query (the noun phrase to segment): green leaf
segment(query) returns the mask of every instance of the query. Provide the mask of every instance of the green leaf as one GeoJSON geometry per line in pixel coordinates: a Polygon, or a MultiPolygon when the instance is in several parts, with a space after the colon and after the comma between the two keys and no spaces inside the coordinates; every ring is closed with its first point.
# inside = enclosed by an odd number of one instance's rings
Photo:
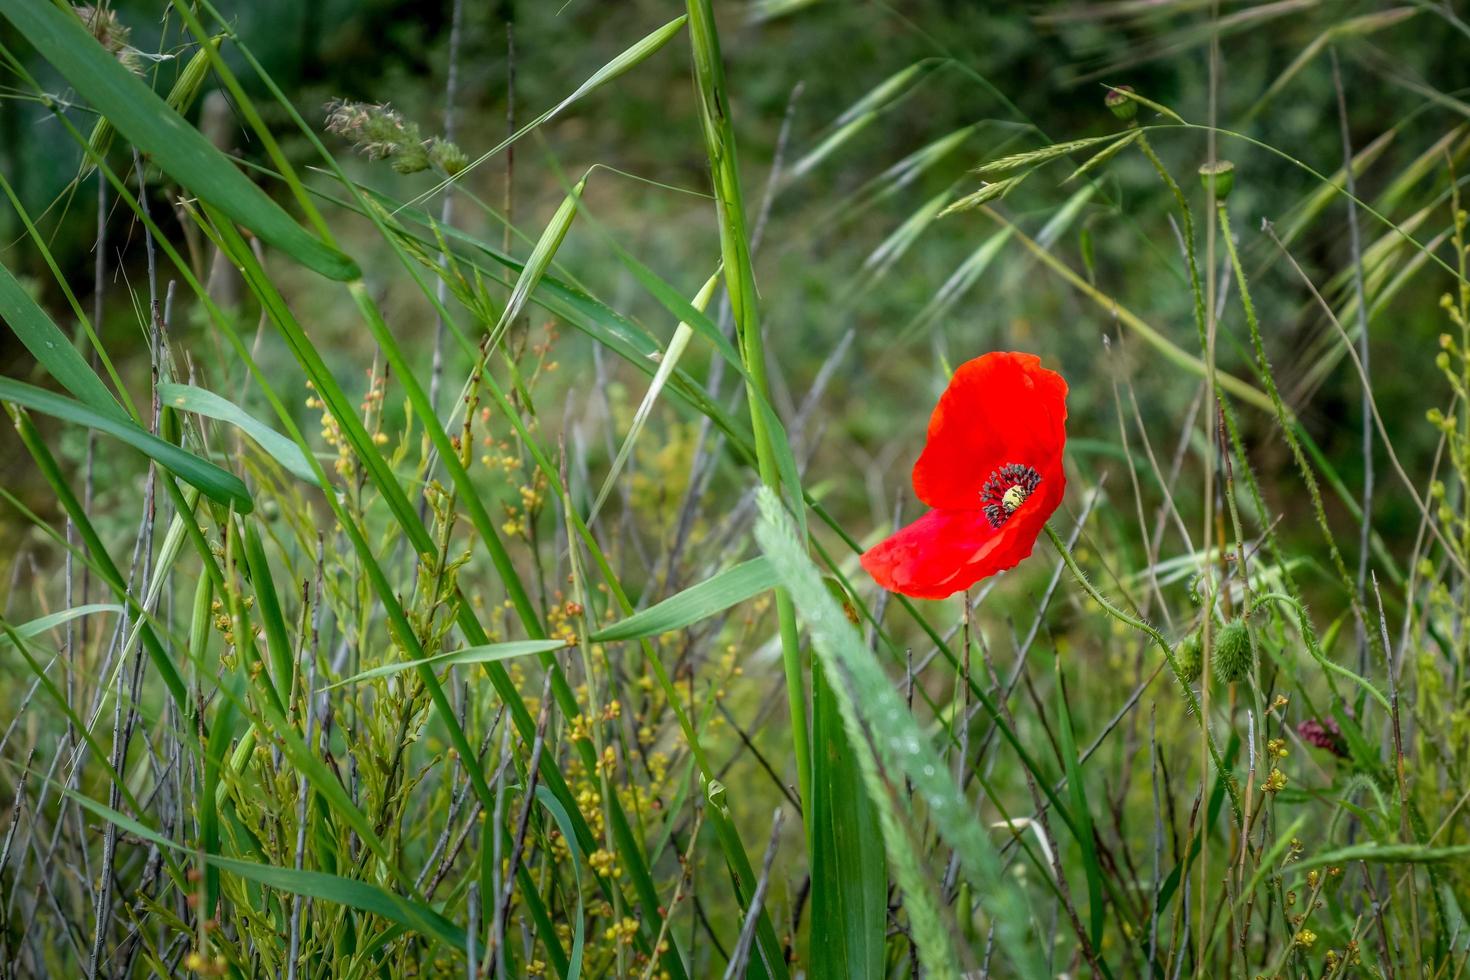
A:
{"type": "Polygon", "coordinates": [[[289,631],[274,584],[271,570],[256,522],[243,522],[244,556],[256,599],[254,612],[261,622],[270,659],[270,671],[264,682],[272,685],[283,713],[289,712],[295,669],[295,658],[289,636],[289,631]]]}
{"type": "Polygon", "coordinates": [[[321,484],[306,454],[299,445],[248,413],[232,402],[213,392],[195,386],[177,383],[163,383],[158,386],[162,403],[193,413],[233,425],[251,438],[275,461],[298,478],[316,486],[321,484]]]}
{"type": "Polygon", "coordinates": [[[8,270],[0,264],[0,316],[43,368],[70,393],[93,410],[120,421],[127,421],[128,417],[110,391],[73,345],[71,341],[37,304],[8,270]]]}
{"type": "MultiPolygon", "coordinates": [[[[591,525],[614,487],[623,467],[631,453],[659,395],[683,354],[693,333],[693,329],[687,321],[681,321],[677,326],[672,338],[659,360],[659,367],[639,407],[589,512],[585,522],[591,525]]],[[[721,276],[718,270],[707,280],[694,301],[694,308],[701,313],[705,309],[721,276]]]]}
{"type": "Polygon", "coordinates": [[[887,866],[877,811],[863,784],[859,761],[844,729],[839,706],[819,664],[813,664],[813,758],[811,834],[812,838],[811,904],[812,936],[829,937],[819,954],[810,957],[811,980],[876,980],[884,976],[887,920],[887,866]]]}
{"type": "MultiPolygon", "coordinates": [[[[101,613],[123,613],[122,605],[99,603],[93,603],[62,610],[12,627],[15,633],[24,638],[28,639],[48,631],[69,621],[89,615],[101,613]]],[[[8,633],[0,634],[0,646],[11,641],[8,633]]]]}
{"type": "Polygon", "coordinates": [[[1059,748],[1065,768],[1076,837],[1081,849],[1088,890],[1089,932],[1094,949],[1101,945],[1104,914],[1102,875],[1075,737],[1060,656],[1054,660],[1059,714],[1059,748]]]}
{"type": "Polygon", "coordinates": [[[581,195],[586,185],[585,176],[569,192],[550,220],[526,261],[505,306],[486,343],[487,352],[494,349],[510,326],[519,315],[545,273],[571,226],[576,214],[581,195]]]}
{"type": "MultiPolygon", "coordinates": [[[[409,900],[371,884],[322,872],[272,866],[205,853],[202,857],[208,864],[271,888],[339,904],[378,916],[407,927],[456,951],[464,949],[466,939],[464,931],[427,905],[409,900]]],[[[157,833],[142,823],[84,795],[53,782],[58,789],[81,806],[129,833],[160,847],[192,853],[196,852],[157,833]]]]}
{"type": "Polygon", "coordinates": [[[653,636],[679,629],[701,620],[774,587],[779,579],[767,558],[757,558],[728,569],[657,604],[592,634],[591,642],[615,642],[653,636]]]}
{"type": "Polygon", "coordinates": [[[483,664],[522,656],[554,651],[568,646],[565,641],[559,639],[516,641],[470,647],[421,659],[388,664],[373,668],[327,686],[321,690],[327,690],[379,677],[389,676],[407,670],[427,666],[431,668],[468,664],[483,664]]]}
{"type": "Polygon", "coordinates": [[[571,105],[636,67],[656,53],[682,30],[687,20],[687,16],[680,16],[655,29],[598,69],[569,95],[472,161],[463,171],[443,181],[430,191],[420,195],[413,203],[418,202],[462,179],[471,171],[519,140],[525,135],[550,121],[571,105]]]}
{"type": "MultiPolygon", "coordinates": [[[[570,816],[566,809],[553,793],[543,784],[536,787],[536,799],[551,813],[579,869],[582,862],[582,857],[570,816]]],[[[577,906],[573,924],[574,932],[570,963],[565,974],[567,980],[578,980],[581,971],[585,941],[585,905],[580,873],[575,880],[577,895],[577,906]]]]}
{"type": "Polygon", "coordinates": [[[217,502],[234,507],[239,514],[249,513],[253,508],[253,501],[245,484],[235,475],[155,436],[129,421],[106,414],[73,399],[8,378],[0,378],[0,401],[10,402],[43,414],[90,427],[115,437],[137,449],[217,502]]]}
{"type": "Polygon", "coordinates": [[[1306,857],[1292,864],[1289,869],[1293,873],[1299,873],[1313,868],[1336,865],[1340,866],[1359,861],[1379,863],[1436,863],[1470,857],[1470,845],[1460,845],[1441,847],[1431,847],[1415,844],[1380,844],[1371,842],[1346,847],[1306,857]]]}
{"type": "Polygon", "coordinates": [[[329,278],[348,282],[361,274],[354,260],[309,234],[140,79],[100,46],[73,13],[44,0],[0,0],[0,12],[99,114],[174,180],[300,263],[329,278]]]}
{"type": "MultiPolygon", "coordinates": [[[[845,727],[855,748],[864,744],[864,730],[875,733],[870,747],[890,773],[906,776],[940,837],[953,848],[961,870],[968,876],[995,921],[997,941],[1020,977],[1046,977],[1021,896],[1013,882],[1003,876],[999,855],[977,818],[977,812],[906,704],[889,681],[877,659],[828,590],[797,535],[784,508],[769,487],[757,490],[761,515],[755,537],[776,570],[812,635],[812,646],[829,678],[836,679],[831,687],[843,713],[845,727]]],[[[895,827],[887,812],[890,794],[874,762],[863,766],[868,794],[882,809],[885,842],[891,849],[906,847],[907,826],[919,823],[920,815],[913,811],[900,815],[908,822],[895,827]]],[[[942,930],[931,936],[931,954],[953,960],[942,930]]],[[[911,908],[910,923],[916,929],[939,925],[911,908]]],[[[896,860],[901,885],[910,893],[913,872],[896,860]]],[[[930,973],[942,973],[936,966],[941,960],[930,960],[930,973]]]]}

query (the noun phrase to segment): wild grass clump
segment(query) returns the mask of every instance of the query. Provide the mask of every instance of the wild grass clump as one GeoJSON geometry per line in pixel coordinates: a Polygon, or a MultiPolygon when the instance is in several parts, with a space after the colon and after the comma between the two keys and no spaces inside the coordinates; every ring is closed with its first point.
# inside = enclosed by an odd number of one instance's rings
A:
{"type": "MultiPolygon", "coordinates": [[[[618,49],[524,85],[556,92],[527,117],[516,84],[516,28],[452,3],[441,91],[327,99],[278,81],[247,31],[208,2],[171,7],[156,38],[131,9],[0,0],[6,97],[64,140],[62,191],[38,202],[0,171],[14,232],[0,255],[0,311],[16,354],[0,382],[10,420],[0,536],[10,554],[0,631],[0,977],[1158,977],[1461,977],[1470,962],[1470,322],[1463,102],[1390,64],[1379,44],[1434,67],[1412,32],[1470,35],[1448,6],[1353,12],[1280,4],[1216,12],[1185,4],[1072,7],[1003,23],[1076,55],[1050,82],[1084,107],[1034,118],[962,50],[967,14],[761,2],[744,26],[700,0],[637,29],[618,19],[618,49]],[[933,603],[879,590],[857,557],[917,513],[906,478],[946,375],[979,353],[1031,349],[1068,379],[1064,500],[1021,565],[933,603]],[[484,34],[507,42],[493,115],[467,97],[484,34]],[[912,60],[857,78],[854,33],[875,25],[912,60]],[[1381,82],[1418,100],[1391,122],[1348,97],[1381,82]],[[772,62],[799,50],[817,78],[767,99],[772,62]],[[656,138],[607,107],[648,96],[662,93],[656,138]],[[189,123],[207,92],[233,109],[227,139],[189,123]],[[1293,94],[1320,111],[1303,124],[1293,94]]],[[[989,498],[997,527],[1037,490],[1033,482],[989,498]]]]}

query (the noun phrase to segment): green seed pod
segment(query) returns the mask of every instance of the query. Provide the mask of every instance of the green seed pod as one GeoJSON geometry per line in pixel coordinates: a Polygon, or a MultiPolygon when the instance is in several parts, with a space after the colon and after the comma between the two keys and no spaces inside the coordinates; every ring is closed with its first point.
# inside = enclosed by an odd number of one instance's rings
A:
{"type": "Polygon", "coordinates": [[[1198,633],[1194,633],[1187,636],[1177,644],[1174,650],[1174,654],[1186,682],[1192,684],[1198,681],[1202,673],[1202,654],[1200,638],[1198,633]]]}
{"type": "Polygon", "coordinates": [[[1213,663],[1214,674],[1221,683],[1229,683],[1241,680],[1250,673],[1252,666],[1251,642],[1248,628],[1243,620],[1235,619],[1225,625],[1214,638],[1213,663]]]}
{"type": "Polygon", "coordinates": [[[1233,187],[1233,175],[1234,167],[1232,163],[1223,159],[1212,164],[1204,164],[1198,170],[1204,190],[1218,203],[1224,202],[1229,195],[1233,187]]]}
{"type": "Polygon", "coordinates": [[[1121,85],[1109,90],[1104,99],[1105,105],[1118,119],[1125,121],[1131,120],[1136,116],[1138,104],[1123,93],[1134,92],[1133,87],[1125,85],[1121,85]]]}

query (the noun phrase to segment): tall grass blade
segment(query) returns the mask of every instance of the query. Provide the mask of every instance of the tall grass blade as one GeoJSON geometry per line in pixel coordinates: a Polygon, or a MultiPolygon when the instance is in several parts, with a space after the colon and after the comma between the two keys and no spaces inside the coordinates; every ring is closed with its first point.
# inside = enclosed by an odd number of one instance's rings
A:
{"type": "Polygon", "coordinates": [[[345,281],[357,278],[361,272],[350,258],[306,232],[136,75],[132,74],[91,36],[74,13],[52,3],[29,0],[0,0],[0,12],[83,97],[123,135],[174,180],[295,260],[328,278],[345,281]]]}
{"type": "MultiPolygon", "coordinates": [[[[853,626],[823,583],[819,573],[794,534],[789,518],[775,495],[765,488],[758,491],[761,517],[755,532],[762,549],[777,569],[812,634],[813,647],[838,694],[851,712],[847,727],[849,740],[863,739],[864,726],[872,733],[874,749],[887,768],[907,776],[941,837],[949,843],[995,921],[998,939],[1019,975],[1030,978],[1045,977],[1020,894],[1002,874],[999,857],[976,817],[975,810],[853,626]]],[[[881,806],[882,790],[869,778],[867,791],[881,806]]]]}
{"type": "Polygon", "coordinates": [[[471,664],[485,664],[535,654],[551,652],[566,647],[566,643],[560,639],[548,640],[514,641],[469,647],[418,660],[387,664],[361,672],[326,686],[321,690],[329,690],[381,677],[393,676],[404,671],[424,667],[435,668],[471,664]]]}
{"type": "Polygon", "coordinates": [[[249,513],[253,508],[253,499],[247,487],[240,478],[152,434],[128,420],[109,413],[100,412],[85,404],[55,393],[7,378],[0,378],[0,399],[42,414],[95,429],[130,445],[222,505],[231,506],[239,513],[249,513]]]}
{"type": "Polygon", "coordinates": [[[178,409],[232,425],[255,441],[268,456],[299,479],[318,487],[322,484],[305,451],[297,444],[221,395],[196,386],[165,381],[157,387],[162,402],[178,409]]]}
{"type": "Polygon", "coordinates": [[[882,845],[883,835],[877,809],[864,786],[861,765],[843,724],[841,708],[819,665],[813,665],[813,737],[811,934],[815,939],[810,960],[810,976],[815,980],[877,980],[884,976],[887,924],[887,863],[882,845]]]}
{"type": "Polygon", "coordinates": [[[620,621],[593,633],[592,642],[618,642],[655,636],[689,626],[774,587],[780,579],[768,559],[757,558],[725,570],[704,581],[620,621]]]}
{"type": "Polygon", "coordinates": [[[81,402],[98,413],[121,422],[130,420],[109,389],[73,345],[71,341],[37,304],[4,265],[0,263],[0,316],[35,359],[54,379],[81,402]]]}

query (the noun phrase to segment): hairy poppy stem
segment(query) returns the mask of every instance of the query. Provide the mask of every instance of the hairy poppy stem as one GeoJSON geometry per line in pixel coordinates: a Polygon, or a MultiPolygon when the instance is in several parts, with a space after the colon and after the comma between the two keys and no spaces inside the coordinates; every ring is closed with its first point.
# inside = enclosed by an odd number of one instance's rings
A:
{"type": "Polygon", "coordinates": [[[1254,597],[1247,615],[1252,614],[1264,604],[1272,602],[1287,606],[1295,613],[1298,623],[1298,629],[1310,654],[1324,670],[1342,676],[1359,686],[1390,713],[1392,709],[1389,700],[1373,683],[1354,671],[1327,658],[1321,648],[1303,603],[1294,596],[1280,592],[1267,592],[1254,597]]]}
{"type": "Polygon", "coordinates": [[[1109,615],[1128,626],[1147,634],[1160,649],[1174,674],[1184,695],[1191,715],[1198,719],[1208,740],[1209,752],[1218,772],[1224,777],[1224,785],[1229,795],[1237,822],[1241,819],[1241,804],[1237,789],[1228,777],[1229,770],[1222,758],[1199,704],[1168,642],[1158,630],[1143,620],[1128,613],[1111,603],[1091,582],[1076,561],[1067,545],[1049,521],[1045,526],[1046,533],[1073,577],[1088,595],[1109,615]]]}

